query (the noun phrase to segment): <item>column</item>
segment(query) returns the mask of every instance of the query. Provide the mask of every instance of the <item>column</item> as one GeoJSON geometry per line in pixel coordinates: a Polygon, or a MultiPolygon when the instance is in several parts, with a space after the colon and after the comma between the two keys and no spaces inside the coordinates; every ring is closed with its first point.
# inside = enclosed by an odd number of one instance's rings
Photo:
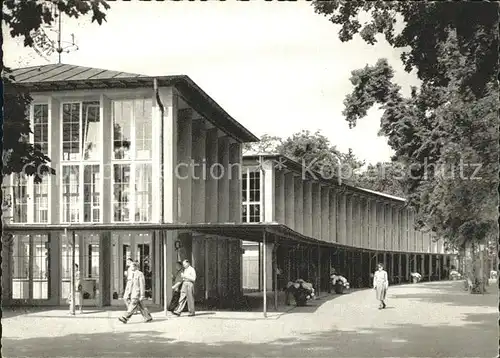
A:
{"type": "Polygon", "coordinates": [[[358,233],[358,237],[357,246],[360,247],[364,247],[363,243],[365,234],[364,225],[363,215],[364,211],[363,209],[364,203],[363,197],[362,196],[358,196],[358,200],[357,221],[357,225],[359,226],[358,233]]]}
{"type": "Polygon", "coordinates": [[[192,177],[190,173],[192,146],[192,109],[182,109],[178,111],[178,119],[177,128],[178,132],[177,145],[177,169],[175,172],[177,180],[178,200],[178,222],[183,223],[191,223],[191,207],[192,177]]]}
{"type": "Polygon", "coordinates": [[[205,188],[206,172],[205,168],[206,164],[206,137],[205,122],[202,118],[197,120],[193,121],[192,136],[192,156],[193,164],[191,169],[192,171],[192,195],[191,202],[195,204],[192,207],[192,223],[205,223],[205,204],[206,199],[205,188]]]}
{"type": "Polygon", "coordinates": [[[219,138],[218,147],[218,167],[220,170],[217,177],[219,178],[218,183],[218,222],[223,223],[229,222],[229,175],[228,171],[229,167],[229,154],[230,138],[225,135],[219,138]]]}
{"type": "MultiPolygon", "coordinates": [[[[99,237],[99,286],[98,306],[101,307],[111,305],[111,294],[110,290],[111,282],[111,232],[102,232],[99,237]]],[[[157,290],[157,286],[155,285],[153,290],[157,290]]],[[[60,256],[59,254],[58,260],[60,256]]]]}
{"type": "Polygon", "coordinates": [[[364,216],[365,234],[363,246],[365,248],[370,248],[371,228],[372,223],[371,218],[371,212],[370,208],[371,204],[371,200],[367,197],[366,196],[364,203],[364,216]]]}
{"type": "Polygon", "coordinates": [[[346,246],[347,242],[347,232],[346,219],[347,215],[346,204],[346,194],[343,190],[343,192],[338,193],[337,198],[338,202],[337,219],[338,232],[339,236],[337,238],[337,242],[346,246]]]}
{"type": "Polygon", "coordinates": [[[399,206],[395,206],[394,209],[394,216],[395,220],[394,229],[394,246],[393,244],[394,249],[399,251],[403,251],[402,247],[400,245],[400,214],[399,206]]]}
{"type": "Polygon", "coordinates": [[[303,227],[304,219],[304,201],[303,182],[301,176],[294,176],[294,204],[295,214],[294,212],[295,220],[295,230],[303,235],[304,232],[304,225],[303,227]]]}
{"type": "Polygon", "coordinates": [[[320,192],[321,188],[320,184],[315,182],[312,186],[312,223],[313,221],[312,228],[313,228],[312,233],[312,237],[319,239],[321,238],[321,203],[320,192]]]}
{"type": "Polygon", "coordinates": [[[377,203],[375,199],[370,199],[370,228],[369,247],[371,249],[376,249],[377,247],[377,228],[378,224],[377,219],[377,203]]]}
{"type": "Polygon", "coordinates": [[[330,225],[330,188],[325,186],[321,187],[321,195],[320,193],[321,201],[321,238],[323,241],[330,242],[330,231],[329,233],[330,225]]]}
{"type": "Polygon", "coordinates": [[[358,198],[357,194],[353,194],[350,201],[351,203],[351,245],[355,247],[359,246],[358,245],[358,235],[359,223],[357,215],[358,211],[358,198]]]}
{"type": "Polygon", "coordinates": [[[306,236],[312,236],[312,223],[313,225],[312,216],[312,183],[309,181],[304,181],[303,194],[304,201],[303,220],[303,234],[306,236]]]}
{"type": "MultiPolygon", "coordinates": [[[[49,186],[48,184],[50,206],[49,207],[49,223],[54,224],[61,222],[61,216],[60,215],[62,207],[61,200],[60,201],[61,194],[60,190],[61,186],[61,177],[60,172],[62,169],[59,165],[60,161],[61,145],[61,131],[60,102],[50,96],[48,107],[50,146],[48,155],[50,156],[51,161],[49,165],[56,169],[56,175],[50,175],[49,178],[49,186]]],[[[109,201],[109,209],[103,219],[108,221],[103,222],[109,222],[109,213],[111,209],[110,199],[109,201]]],[[[101,139],[101,143],[106,143],[103,141],[105,132],[103,129],[101,139]]],[[[108,176],[104,176],[104,178],[111,178],[108,176]]],[[[102,146],[106,148],[111,146],[102,146]]],[[[102,105],[101,107],[101,115],[102,113],[102,105]]],[[[110,194],[111,190],[106,194],[110,194]]],[[[104,118],[102,115],[101,120],[104,118]]]]}
{"type": "Polygon", "coordinates": [[[218,131],[215,127],[207,130],[206,137],[206,169],[205,192],[206,197],[205,202],[205,221],[211,223],[216,223],[218,220],[218,185],[216,165],[218,162],[218,131]]]}
{"type": "Polygon", "coordinates": [[[394,232],[393,227],[394,223],[393,212],[393,208],[391,204],[387,204],[388,212],[388,220],[387,229],[388,233],[387,234],[386,249],[389,250],[394,251],[393,240],[394,232]]]}
{"type": "Polygon", "coordinates": [[[275,205],[275,221],[282,224],[286,223],[285,216],[285,204],[287,200],[291,199],[285,191],[285,170],[275,170],[275,190],[276,194],[275,205]]]}
{"type": "Polygon", "coordinates": [[[229,160],[230,164],[229,172],[230,176],[229,181],[229,221],[235,223],[241,223],[241,204],[242,206],[241,189],[242,189],[240,177],[241,177],[240,169],[241,169],[241,143],[232,143],[229,148],[229,160]]]}
{"type": "Polygon", "coordinates": [[[337,196],[336,189],[333,189],[329,191],[329,236],[327,241],[332,242],[337,242],[338,239],[337,234],[337,196]]]}
{"type": "Polygon", "coordinates": [[[353,210],[352,205],[353,197],[349,192],[349,194],[346,198],[346,244],[349,246],[353,246],[353,227],[352,218],[353,210]]]}
{"type": "Polygon", "coordinates": [[[294,173],[290,172],[285,174],[284,178],[285,186],[284,184],[285,204],[285,224],[290,228],[295,230],[295,182],[294,173]]]}
{"type": "MultiPolygon", "coordinates": [[[[263,198],[264,210],[264,222],[273,222],[275,219],[275,169],[272,162],[268,162],[266,161],[263,166],[263,170],[262,171],[264,176],[263,180],[264,184],[262,187],[264,188],[263,198]]],[[[267,257],[272,258],[272,254],[267,257]]],[[[269,269],[272,267],[270,265],[269,269]]],[[[268,286],[271,288],[273,286],[268,286]]]]}
{"type": "Polygon", "coordinates": [[[163,193],[161,193],[163,197],[163,214],[164,222],[169,223],[173,223],[177,221],[178,215],[178,195],[177,182],[175,174],[175,169],[177,162],[177,144],[178,136],[177,123],[178,97],[173,95],[173,88],[160,88],[159,95],[164,106],[163,119],[160,112],[160,120],[163,124],[163,135],[160,134],[158,140],[162,137],[163,147],[163,193]]]}
{"type": "Polygon", "coordinates": [[[8,233],[4,233],[1,237],[1,242],[2,246],[1,255],[2,260],[1,265],[2,270],[3,274],[1,275],[2,293],[2,302],[5,306],[11,300],[12,296],[12,272],[13,274],[12,259],[13,252],[14,236],[8,233]]]}

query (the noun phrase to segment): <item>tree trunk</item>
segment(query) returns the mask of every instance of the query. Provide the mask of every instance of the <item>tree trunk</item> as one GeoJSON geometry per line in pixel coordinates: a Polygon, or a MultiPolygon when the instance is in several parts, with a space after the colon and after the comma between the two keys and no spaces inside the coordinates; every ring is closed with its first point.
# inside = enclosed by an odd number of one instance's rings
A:
{"type": "Polygon", "coordinates": [[[465,278],[467,281],[467,286],[470,293],[484,293],[485,291],[484,263],[482,259],[482,254],[479,249],[479,245],[475,243],[467,243],[465,249],[465,266],[466,264],[465,278]]]}

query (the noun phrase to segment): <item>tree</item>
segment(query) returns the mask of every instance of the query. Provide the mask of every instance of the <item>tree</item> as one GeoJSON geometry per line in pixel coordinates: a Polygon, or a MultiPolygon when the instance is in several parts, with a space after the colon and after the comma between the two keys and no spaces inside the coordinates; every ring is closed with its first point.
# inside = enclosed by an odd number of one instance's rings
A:
{"type": "MultiPolygon", "coordinates": [[[[2,98],[2,105],[4,113],[1,134],[4,139],[2,148],[3,174],[23,173],[34,177],[35,182],[40,183],[44,174],[55,174],[55,170],[49,167],[50,158],[43,154],[40,147],[29,143],[28,139],[31,132],[29,120],[27,115],[32,99],[28,92],[20,86],[15,84],[15,79],[8,68],[4,68],[2,59],[1,65],[4,88],[4,98],[2,98]]],[[[37,49],[36,39],[40,37],[40,31],[44,25],[52,25],[59,13],[75,18],[92,13],[92,22],[96,21],[100,26],[105,18],[105,11],[111,7],[103,0],[54,0],[50,1],[30,0],[19,1],[13,0],[4,0],[2,12],[4,24],[9,30],[12,38],[21,37],[25,46],[37,49]]]]}
{"type": "Polygon", "coordinates": [[[328,138],[323,135],[318,131],[312,133],[306,130],[304,130],[284,139],[266,134],[261,137],[261,141],[247,147],[247,150],[258,153],[275,154],[280,154],[288,157],[302,164],[312,170],[317,172],[326,179],[340,178],[351,182],[356,179],[355,175],[365,163],[358,159],[354,154],[351,149],[345,154],[332,145],[328,138]]]}
{"type": "Polygon", "coordinates": [[[354,182],[355,182],[356,186],[404,198],[405,194],[403,189],[402,182],[404,178],[404,170],[400,164],[393,162],[380,162],[375,165],[369,164],[365,170],[356,175],[354,182]]]}
{"type": "MultiPolygon", "coordinates": [[[[315,12],[328,16],[330,21],[341,26],[339,36],[342,41],[349,41],[358,33],[368,44],[376,44],[376,34],[382,34],[394,48],[406,48],[401,57],[407,71],[415,70],[422,83],[419,89],[413,87],[409,98],[402,97],[399,86],[393,82],[393,71],[387,61],[382,59],[375,64],[352,72],[353,92],[346,97],[344,114],[351,127],[356,125],[357,120],[364,117],[368,109],[377,104],[382,106],[381,133],[388,137],[390,146],[396,151],[393,159],[406,165],[408,169],[402,183],[410,203],[418,212],[418,226],[432,229],[452,247],[465,248],[474,253],[477,245],[497,235],[496,217],[498,178],[498,125],[497,121],[498,91],[495,74],[498,57],[498,3],[439,2],[428,3],[406,2],[314,1],[315,12]],[[369,12],[372,21],[363,25],[357,20],[360,11],[369,12]],[[398,18],[403,20],[403,28],[400,34],[394,34],[398,18]]],[[[474,287],[482,291],[483,278],[473,271],[474,287]]]]}

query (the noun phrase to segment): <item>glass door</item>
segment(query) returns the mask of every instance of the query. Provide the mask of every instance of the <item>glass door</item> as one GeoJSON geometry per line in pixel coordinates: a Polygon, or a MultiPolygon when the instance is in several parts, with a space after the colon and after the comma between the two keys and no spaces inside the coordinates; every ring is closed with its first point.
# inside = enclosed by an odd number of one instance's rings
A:
{"type": "Polygon", "coordinates": [[[50,298],[49,295],[50,289],[49,285],[50,271],[50,253],[49,248],[50,244],[50,240],[47,235],[15,235],[13,242],[13,264],[12,287],[12,299],[28,301],[37,300],[46,300],[50,298]]]}
{"type": "Polygon", "coordinates": [[[139,270],[142,271],[145,277],[145,294],[146,302],[152,302],[153,298],[153,274],[152,235],[149,233],[126,233],[116,232],[112,234],[112,248],[111,252],[112,272],[111,286],[112,300],[112,305],[123,305],[123,295],[127,281],[126,272],[127,274],[127,259],[131,258],[139,263],[139,270]]]}

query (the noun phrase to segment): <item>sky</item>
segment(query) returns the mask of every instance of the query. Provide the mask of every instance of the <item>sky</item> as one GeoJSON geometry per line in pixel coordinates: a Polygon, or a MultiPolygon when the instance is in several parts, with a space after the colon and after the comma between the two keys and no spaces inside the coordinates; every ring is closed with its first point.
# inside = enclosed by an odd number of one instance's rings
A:
{"type": "MultiPolygon", "coordinates": [[[[404,72],[399,56],[402,51],[393,49],[383,40],[374,46],[366,44],[358,37],[346,44],[337,39],[338,27],[330,23],[326,17],[316,14],[309,2],[269,2],[256,0],[248,2],[227,1],[187,2],[110,2],[111,8],[107,14],[107,21],[101,26],[87,18],[63,19],[63,40],[70,41],[72,32],[79,49],[62,56],[62,63],[149,75],[185,74],[191,78],[235,119],[256,135],[268,134],[286,137],[302,130],[319,131],[341,150],[347,152],[350,147],[358,157],[368,163],[390,160],[392,153],[386,138],[377,136],[382,112],[377,109],[370,110],[367,117],[359,121],[355,129],[350,129],[342,114],[344,97],[353,90],[349,80],[352,70],[376,63],[378,58],[387,58],[395,71],[395,79],[402,87],[404,93],[409,93],[409,86],[419,84],[415,75],[404,72]]],[[[57,63],[57,55],[43,59],[32,50],[24,48],[21,42],[4,33],[4,61],[7,66],[16,67],[57,63]]]]}

